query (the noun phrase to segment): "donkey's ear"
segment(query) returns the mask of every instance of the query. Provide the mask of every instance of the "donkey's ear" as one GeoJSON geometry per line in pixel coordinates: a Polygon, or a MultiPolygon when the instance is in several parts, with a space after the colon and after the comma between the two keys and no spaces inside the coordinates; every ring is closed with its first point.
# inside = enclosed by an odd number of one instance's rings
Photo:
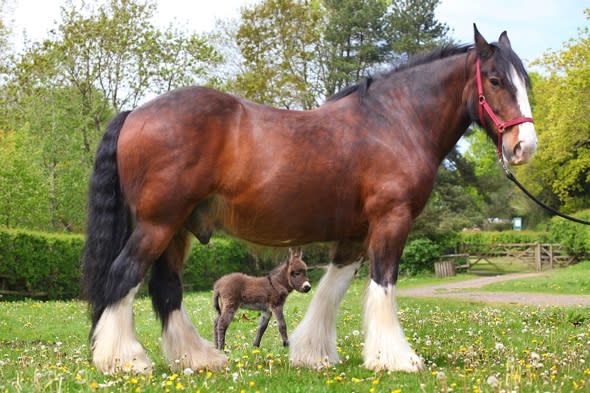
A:
{"type": "Polygon", "coordinates": [[[473,24],[474,30],[474,38],[476,51],[478,55],[482,60],[488,58],[492,55],[493,51],[492,47],[485,39],[480,33],[477,28],[475,23],[473,24]]]}
{"type": "Polygon", "coordinates": [[[498,42],[504,47],[508,49],[512,48],[511,47],[511,44],[506,31],[504,31],[500,36],[498,42]]]}

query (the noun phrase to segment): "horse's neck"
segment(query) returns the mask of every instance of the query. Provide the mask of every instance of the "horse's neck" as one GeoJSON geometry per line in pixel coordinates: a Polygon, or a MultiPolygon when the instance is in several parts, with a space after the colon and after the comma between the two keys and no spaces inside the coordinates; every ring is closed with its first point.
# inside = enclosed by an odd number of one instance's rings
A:
{"type": "MultiPolygon", "coordinates": [[[[464,96],[464,90],[469,79],[468,68],[466,62],[467,53],[439,60],[434,64],[426,64],[404,71],[397,81],[392,81],[391,96],[391,103],[401,100],[410,100],[411,107],[419,120],[411,132],[421,132],[428,133],[428,139],[434,152],[438,155],[439,164],[455,145],[471,123],[469,109],[464,96]],[[428,97],[422,97],[426,94],[433,94],[428,97]]],[[[400,109],[392,108],[390,110],[395,111],[400,109]]]]}

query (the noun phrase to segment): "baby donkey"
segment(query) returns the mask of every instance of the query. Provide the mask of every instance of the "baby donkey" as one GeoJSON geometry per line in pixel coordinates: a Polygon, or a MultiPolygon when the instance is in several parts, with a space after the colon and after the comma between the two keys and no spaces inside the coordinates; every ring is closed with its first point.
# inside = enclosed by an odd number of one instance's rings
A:
{"type": "Polygon", "coordinates": [[[272,270],[267,276],[259,277],[254,277],[239,273],[232,273],[222,277],[214,284],[213,303],[219,315],[215,318],[214,329],[215,342],[218,349],[223,350],[225,345],[225,335],[228,327],[239,307],[260,311],[262,315],[253,345],[259,348],[262,336],[267,328],[272,312],[277,320],[284,347],[288,345],[288,337],[283,312],[283,307],[289,293],[294,289],[300,292],[308,292],[311,288],[307,275],[307,265],[302,259],[302,251],[295,252],[289,248],[289,260],[272,270]]]}

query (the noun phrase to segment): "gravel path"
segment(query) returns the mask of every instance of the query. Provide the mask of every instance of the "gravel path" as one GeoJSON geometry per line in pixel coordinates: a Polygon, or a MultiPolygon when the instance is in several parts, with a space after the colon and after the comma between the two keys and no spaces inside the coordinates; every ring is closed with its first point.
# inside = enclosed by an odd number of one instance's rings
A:
{"type": "Polygon", "coordinates": [[[590,295],[564,295],[552,294],[505,292],[489,292],[477,291],[476,289],[488,284],[497,282],[542,276],[545,273],[517,273],[479,278],[459,282],[439,284],[398,290],[397,292],[398,296],[415,297],[449,298],[482,302],[498,303],[521,304],[543,306],[590,306],[590,295]]]}

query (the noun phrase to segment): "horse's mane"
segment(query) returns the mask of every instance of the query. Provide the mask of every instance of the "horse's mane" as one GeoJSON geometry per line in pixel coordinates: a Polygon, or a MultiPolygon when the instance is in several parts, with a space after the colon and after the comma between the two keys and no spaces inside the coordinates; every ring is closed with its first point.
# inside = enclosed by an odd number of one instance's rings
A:
{"type": "Polygon", "coordinates": [[[334,101],[345,97],[357,91],[360,98],[364,97],[372,84],[384,79],[398,72],[424,64],[430,63],[437,60],[464,53],[473,48],[473,45],[453,45],[449,44],[436,48],[431,51],[413,56],[407,61],[392,68],[390,70],[379,73],[374,76],[369,75],[363,78],[360,82],[346,87],[328,98],[328,101],[334,101]]]}

